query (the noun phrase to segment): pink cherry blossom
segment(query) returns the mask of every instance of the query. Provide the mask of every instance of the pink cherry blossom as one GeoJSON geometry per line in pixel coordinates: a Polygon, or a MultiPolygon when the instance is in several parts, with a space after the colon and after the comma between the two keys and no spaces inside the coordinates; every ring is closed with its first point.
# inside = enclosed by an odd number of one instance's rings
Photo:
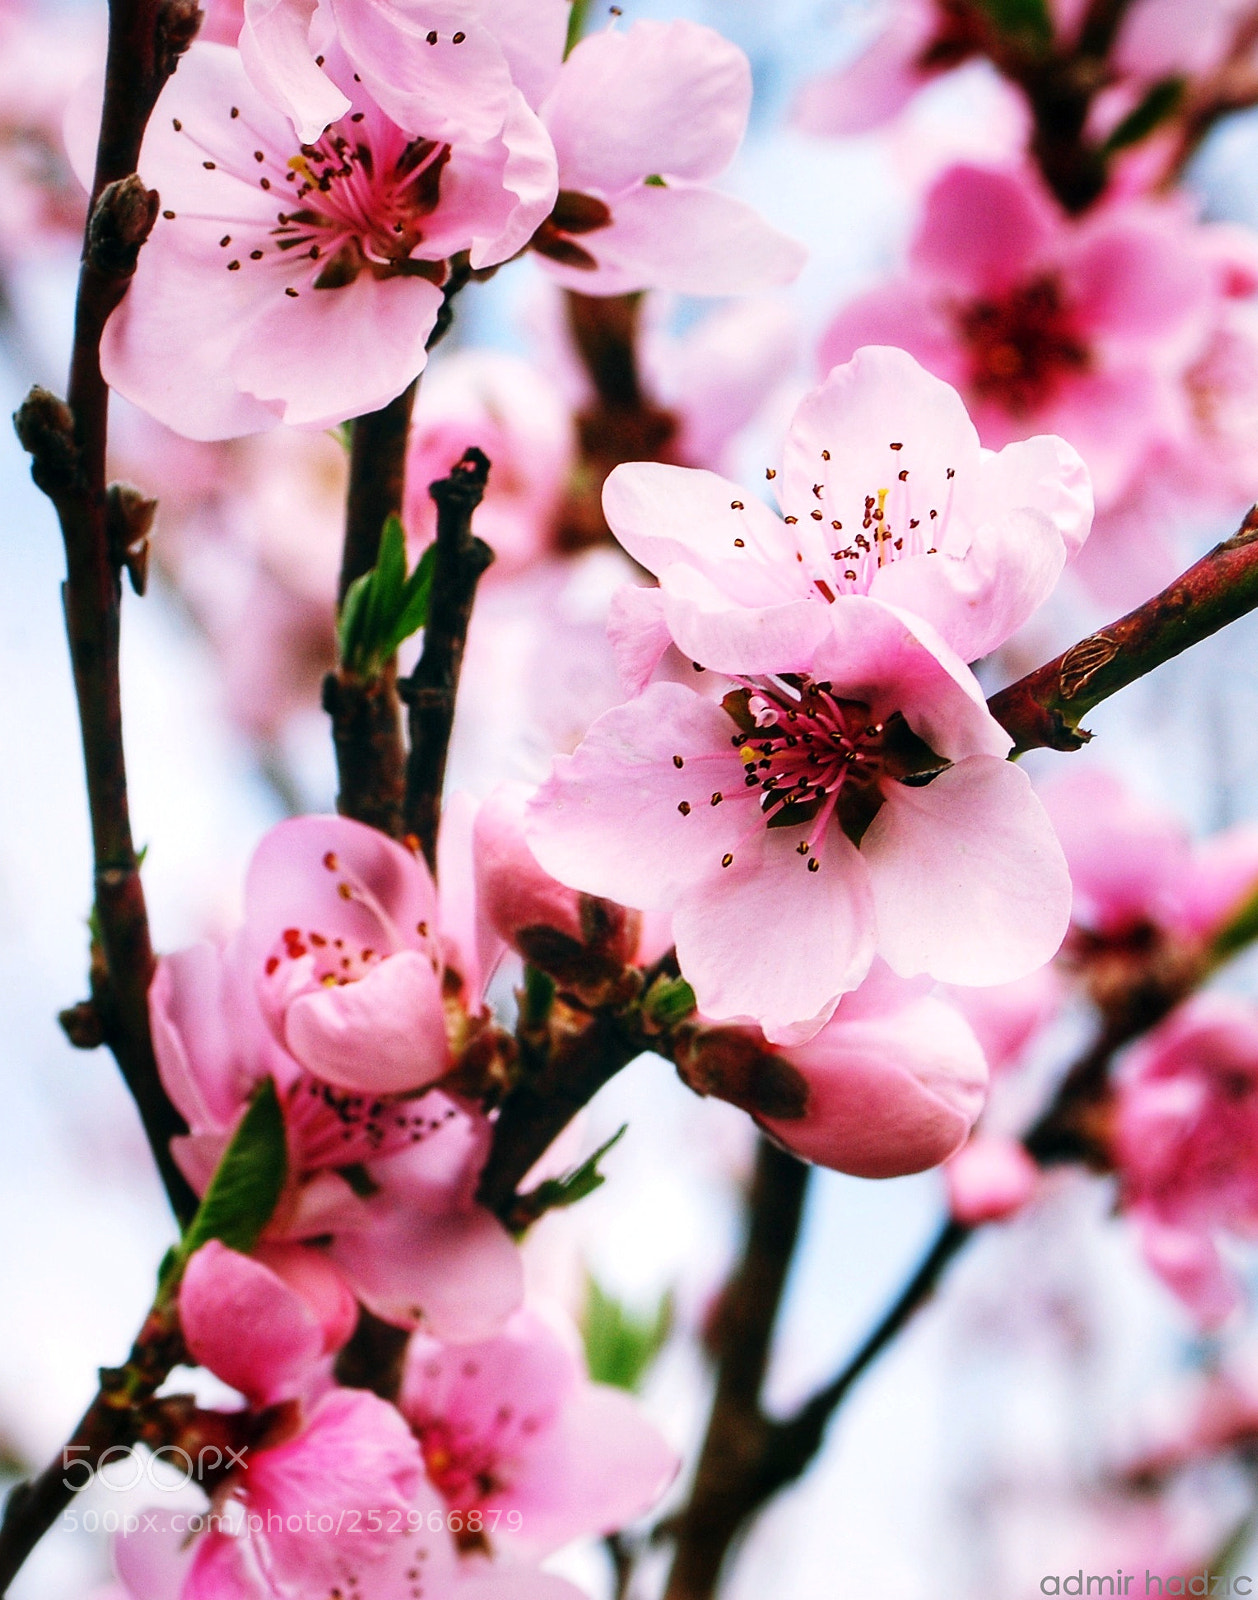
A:
{"type": "MultiPolygon", "coordinates": [[[[518,1257],[503,1228],[474,1201],[491,1131],[485,1121],[430,1087],[449,1065],[442,972],[454,996],[460,979],[473,1014],[480,1003],[476,953],[460,956],[439,929],[436,894],[423,863],[380,833],[342,818],[300,818],[272,829],[255,856],[246,887],[246,925],[224,951],[203,943],[161,960],[149,995],[154,1041],[164,1085],[193,1131],[176,1144],[176,1155],[195,1188],[203,1189],[256,1085],[272,1077],[284,1109],[289,1148],[289,1180],[262,1244],[301,1246],[305,1270],[338,1277],[376,1314],[404,1325],[424,1322],[448,1337],[479,1337],[495,1328],[518,1302],[522,1283],[518,1257]],[[373,1191],[363,1199],[347,1184],[343,1168],[366,1166],[373,1191]],[[358,998],[343,1009],[318,1003],[334,994],[358,998]]],[[[289,1282],[298,1269],[291,1257],[268,1261],[289,1282]]],[[[445,880],[457,890],[460,876],[453,862],[445,880]]]]}
{"type": "Polygon", "coordinates": [[[793,671],[858,595],[920,616],[964,662],[975,660],[1008,638],[1051,592],[1067,558],[1086,538],[1092,514],[1087,474],[1074,450],[1058,438],[1040,437],[1009,445],[998,454],[983,450],[958,394],[900,350],[870,347],[833,372],[796,409],[773,486],[784,515],[777,518],[753,493],[710,473],[645,462],[618,467],[603,490],[608,522],[630,555],[660,579],[660,590],[633,598],[634,616],[616,615],[612,639],[637,666],[636,687],[653,661],[642,635],[654,638],[656,658],[670,635],[684,654],[720,671],[793,671]],[[654,608],[665,627],[649,629],[654,608]]]}
{"type": "Polygon", "coordinates": [[[856,57],[833,71],[806,82],[796,103],[795,120],[804,131],[823,136],[842,136],[863,133],[878,127],[902,111],[930,78],[955,67],[977,51],[978,39],[966,39],[959,29],[956,38],[941,37],[940,16],[932,0],[893,0],[885,25],[856,57]]]}
{"type": "Polygon", "coordinates": [[[1039,1169],[1018,1140],[1000,1135],[979,1133],[969,1140],[948,1162],[945,1170],[951,1214],[956,1221],[969,1227],[1009,1218],[1020,1210],[1034,1197],[1040,1182],[1039,1169]]]}
{"type": "Polygon", "coordinates": [[[1123,941],[1155,928],[1185,940],[1209,939],[1258,887],[1258,826],[1244,822],[1202,841],[1192,841],[1182,821],[1169,812],[1141,801],[1114,775],[1100,769],[1087,769],[1064,776],[1044,788],[1043,798],[1069,863],[1074,889],[1073,921],[1078,929],[1097,941],[1123,941]]]}
{"type": "Polygon", "coordinates": [[[586,37],[572,50],[539,110],[559,162],[559,200],[532,244],[549,271],[564,285],[585,294],[617,294],[650,287],[699,294],[740,294],[791,281],[803,265],[803,248],[766,224],[752,207],[710,186],[732,161],[745,132],[752,90],[749,62],[740,50],[710,29],[687,21],[638,21],[625,31],[607,30],[586,37]]]}
{"type": "Polygon", "coordinates": [[[587,1379],[577,1331],[556,1308],[525,1307],[494,1340],[450,1346],[419,1334],[412,1339],[399,1404],[420,1441],[428,1474],[451,1508],[481,1516],[495,1550],[499,1542],[540,1555],[581,1535],[616,1531],[651,1507],[677,1473],[678,1457],[629,1394],[587,1379]]]}
{"type": "Polygon", "coordinates": [[[333,1278],[339,1292],[337,1303],[315,1304],[268,1266],[212,1240],[194,1254],[181,1279],[179,1294],[180,1325],[191,1356],[258,1406],[302,1396],[325,1356],[334,1352],[352,1335],[358,1310],[345,1284],[333,1278]]]}
{"type": "Polygon", "coordinates": [[[1221,290],[1205,231],[1176,203],[1130,202],[1102,207],[1077,222],[1067,219],[1030,172],[957,165],[942,175],[927,196],[923,218],[910,250],[911,277],[869,291],[844,307],[822,339],[820,358],[824,369],[870,341],[899,344],[963,393],[985,445],[998,447],[1034,428],[1062,435],[1078,448],[1094,479],[1098,503],[1108,506],[1128,487],[1153,446],[1189,436],[1193,421],[1183,373],[1200,352],[1221,290]]]}
{"type": "Polygon", "coordinates": [[[1189,1000],[1131,1050],[1118,1075],[1114,1142],[1124,1210],[1138,1223],[1148,1264],[1207,1326],[1223,1321],[1239,1299],[1238,1285],[1220,1255],[1219,1242],[1223,1234],[1253,1235],[1258,1226],[1258,1016],[1250,1003],[1228,996],[1208,993],[1189,1000]]]}
{"type": "Polygon", "coordinates": [[[563,882],[630,906],[670,910],[680,962],[707,1016],[754,1019],[778,1043],[816,1030],[864,975],[877,948],[895,972],[970,984],[1011,982],[1049,959],[1065,930],[1067,883],[1062,854],[1024,774],[1003,761],[1011,745],[963,662],[1002,641],[1046,596],[1089,515],[1086,478],[1069,448],[1051,438],[985,456],[955,394],[898,351],[867,350],[802,403],[786,445],[781,492],[786,519],[715,475],[647,463],[617,469],[604,492],[609,521],[632,555],[660,576],[662,587],[613,620],[631,657],[648,670],[671,637],[696,666],[723,674],[711,698],[666,682],[599,719],[573,757],[562,758],[530,808],[529,843],[544,869],[563,882]]]}
{"type": "Polygon", "coordinates": [[[988,1073],[981,1047],[957,1008],[930,994],[930,984],[899,980],[878,963],[859,989],[845,997],[826,1025],[807,1043],[782,1050],[783,1058],[804,1078],[808,1103],[800,1119],[759,1119],[774,1138],[808,1161],[866,1178],[886,1178],[924,1170],[946,1160],[965,1139],[983,1107],[988,1073]]]}
{"type": "Polygon", "coordinates": [[[327,66],[328,46],[335,40],[379,106],[402,126],[427,129],[428,137],[484,143],[498,136],[520,97],[534,107],[553,82],[562,61],[568,18],[567,0],[400,0],[246,0],[240,45],[245,67],[260,92],[290,116],[302,141],[312,142],[351,109],[348,93],[327,66]]]}
{"type": "Polygon", "coordinates": [[[389,1562],[398,1542],[427,1542],[422,1529],[405,1534],[424,1476],[416,1444],[395,1408],[370,1393],[333,1388],[313,1405],[296,1434],[251,1450],[243,1467],[231,1474],[215,1498],[220,1513],[237,1510],[232,1533],[215,1526],[200,1538],[180,1594],[182,1600],[258,1600],[270,1594],[332,1594],[339,1588],[357,1587],[389,1562]]]}
{"type": "Polygon", "coordinates": [[[193,438],[220,438],[267,429],[279,422],[319,428],[378,407],[402,391],[423,367],[451,256],[466,250],[476,268],[500,263],[524,245],[554,201],[554,162],[548,139],[518,94],[500,134],[485,142],[449,141],[390,119],[330,44],[326,68],[351,91],[352,108],[314,142],[302,145],[285,116],[256,91],[234,50],[195,44],[157,103],[141,155],[141,174],[162,196],[163,208],[126,298],[106,328],[102,359],[110,384],[158,419],[193,438]]]}
{"type": "Polygon", "coordinates": [[[1058,1012],[1066,999],[1067,988],[1055,965],[1047,965],[1010,984],[978,988],[954,987],[948,991],[948,999],[958,1007],[978,1039],[993,1076],[1001,1074],[1018,1064],[1029,1046],[1058,1012]]]}

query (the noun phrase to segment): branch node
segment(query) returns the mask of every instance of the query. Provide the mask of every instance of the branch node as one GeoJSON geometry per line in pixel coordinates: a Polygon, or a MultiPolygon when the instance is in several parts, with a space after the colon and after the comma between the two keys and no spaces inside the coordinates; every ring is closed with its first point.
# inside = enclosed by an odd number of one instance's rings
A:
{"type": "Polygon", "coordinates": [[[32,458],[31,476],[36,485],[53,500],[82,486],[82,462],[80,449],[75,437],[74,418],[68,405],[47,389],[35,384],[14,415],[14,426],[20,442],[32,458]]]}
{"type": "Polygon", "coordinates": [[[105,1031],[103,1021],[93,1001],[86,1000],[64,1009],[58,1013],[58,1022],[73,1048],[83,1050],[93,1050],[105,1043],[105,1031]]]}
{"type": "Polygon", "coordinates": [[[149,540],[158,505],[157,500],[145,496],[140,490],[125,482],[115,482],[108,487],[106,495],[106,526],[111,559],[117,571],[126,570],[135,593],[141,597],[146,589],[149,552],[149,540]]]}
{"type": "Polygon", "coordinates": [[[156,65],[158,73],[165,79],[176,71],[179,60],[194,40],[203,22],[203,14],[196,0],[162,0],[158,13],[156,27],[156,65]]]}
{"type": "Polygon", "coordinates": [[[85,254],[88,264],[106,277],[127,278],[134,272],[139,251],[149,235],[157,216],[159,197],[157,191],[147,189],[138,175],[134,174],[107,184],[96,201],[89,221],[85,254]]]}

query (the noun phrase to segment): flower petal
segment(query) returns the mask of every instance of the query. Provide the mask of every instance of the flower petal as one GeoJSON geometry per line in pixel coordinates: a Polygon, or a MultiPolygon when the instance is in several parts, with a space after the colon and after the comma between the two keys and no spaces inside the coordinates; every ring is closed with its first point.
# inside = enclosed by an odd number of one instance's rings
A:
{"type": "Polygon", "coordinates": [[[745,795],[743,763],[733,748],[734,724],[720,707],[675,684],[651,685],[637,700],[607,712],[594,723],[574,755],[556,759],[554,770],[528,806],[524,833],[542,868],[562,883],[640,909],[668,909],[687,885],[713,872],[754,820],[747,807],[735,803],[745,795]],[[717,792],[733,803],[710,803],[717,792]]]}
{"type": "Polygon", "coordinates": [[[841,994],[856,987],[868,970],[874,951],[873,905],[867,870],[856,849],[837,829],[831,829],[814,858],[797,853],[807,829],[758,827],[746,844],[732,846],[732,865],[682,893],[672,922],[680,969],[694,989],[700,1011],[716,1020],[753,1019],[772,1042],[796,1042],[817,1031],[830,1015],[841,994]],[[810,859],[820,860],[819,870],[807,870],[810,859]]]}
{"type": "Polygon", "coordinates": [[[585,38],[572,50],[542,111],[558,153],[564,188],[596,191],[610,195],[653,174],[693,180],[714,178],[731,163],[746,126],[752,91],[750,67],[743,52],[711,29],[687,21],[638,21],[625,31],[602,30],[585,38]]]}
{"type": "Polygon", "coordinates": [[[285,1041],[292,1054],[315,1076],[338,1087],[369,1095],[395,1093],[434,1083],[451,1065],[442,1000],[441,974],[435,958],[415,950],[402,950],[383,959],[358,979],[340,986],[320,987],[297,996],[286,1008],[285,1041]]]}
{"type": "Polygon", "coordinates": [[[861,853],[869,868],[878,920],[878,949],[893,969],[905,977],[925,971],[941,981],[977,985],[998,984],[1019,978],[1045,963],[1056,952],[1068,927],[1071,890],[1066,862],[1049,821],[1026,776],[1015,765],[978,754],[957,763],[925,786],[886,785],[884,803],[863,839],[861,853]]]}

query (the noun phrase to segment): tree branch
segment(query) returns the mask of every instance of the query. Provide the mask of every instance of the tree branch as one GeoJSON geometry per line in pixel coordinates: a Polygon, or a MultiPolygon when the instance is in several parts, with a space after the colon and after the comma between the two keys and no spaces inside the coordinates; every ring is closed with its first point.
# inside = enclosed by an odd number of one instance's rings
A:
{"type": "Polygon", "coordinates": [[[37,1478],[15,1486],[7,1499],[0,1522],[0,1600],[17,1572],[66,1506],[90,1482],[104,1454],[113,1448],[135,1444],[140,1436],[143,1403],[151,1399],[175,1365],[186,1357],[172,1301],[151,1309],[123,1368],[101,1368],[99,1390],[60,1453],[37,1478]]]}
{"type": "Polygon", "coordinates": [[[774,1426],[761,1410],[760,1399],[774,1325],[798,1234],[811,1169],[764,1138],[759,1143],[748,1208],[748,1232],[741,1259],[720,1300],[713,1339],[717,1352],[716,1392],[689,1502],[674,1524],[675,1553],[665,1600],[706,1600],[714,1594],[725,1557],[738,1532],[773,1490],[762,1487],[774,1426]]]}
{"type": "Polygon", "coordinates": [[[988,709],[1015,740],[1015,755],[1040,746],[1068,752],[1080,748],[1092,736],[1078,725],[1087,712],[1114,693],[1258,606],[1258,505],[1247,514],[1236,534],[1217,546],[1160,593],[1120,619],[1080,641],[1063,654],[989,698],[988,709]]]}
{"type": "Polygon", "coordinates": [[[195,0],[116,0],[111,4],[105,90],[92,196],[78,286],[67,405],[36,387],[14,417],[20,440],[32,456],[32,477],[54,504],[61,526],[68,565],[63,600],[82,738],[94,859],[94,899],[101,960],[94,963],[93,1002],[102,1039],[110,1045],[133,1096],[174,1211],[185,1222],[195,1208],[195,1197],[170,1156],[169,1140],[187,1128],[161,1088],[149,1030],[147,996],[154,960],[129,815],[119,687],[120,575],[128,529],[115,526],[105,482],[108,391],[100,370],[99,343],[106,321],[121,300],[156,214],[158,199],[135,175],[144,129],[159,93],[200,24],[195,0]]]}
{"type": "Polygon", "coordinates": [[[422,654],[411,675],[398,688],[407,705],[410,748],[406,766],[404,816],[405,831],[417,838],[428,865],[435,871],[441,797],[467,630],[479,578],[493,561],[493,551],[471,532],[471,519],[483,497],[491,464],[481,450],[471,447],[446,477],[430,485],[429,491],[437,507],[436,555],[422,654]]]}
{"type": "MultiPolygon", "coordinates": [[[[323,707],[330,717],[338,772],[337,811],[397,838],[401,837],[405,763],[395,669],[392,664],[377,678],[366,681],[340,667],[324,678],[323,707]]],[[[352,425],[344,543],[338,587],[338,607],[353,583],[376,566],[383,528],[389,516],[402,514],[409,429],[419,379],[380,410],[358,417],[352,425]]]]}

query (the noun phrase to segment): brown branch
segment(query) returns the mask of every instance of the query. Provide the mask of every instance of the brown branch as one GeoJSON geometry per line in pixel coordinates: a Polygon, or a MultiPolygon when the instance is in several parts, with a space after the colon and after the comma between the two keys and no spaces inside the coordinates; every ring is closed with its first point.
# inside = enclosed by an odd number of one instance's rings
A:
{"type": "Polygon", "coordinates": [[[32,456],[32,477],[53,502],[61,525],[67,562],[63,601],[84,753],[94,861],[94,898],[100,950],[92,992],[102,1037],[110,1046],[134,1098],[176,1216],[187,1221],[196,1199],[169,1154],[170,1137],[187,1129],[160,1086],[149,1028],[147,992],[154,965],[145,902],[129,818],[118,674],[122,555],[110,533],[105,460],[109,392],[100,371],[99,344],[106,321],[121,300],[155,216],[159,198],[134,175],[144,130],[157,96],[201,22],[194,0],[116,0],[111,4],[105,91],[93,189],[78,286],[67,405],[36,387],[14,418],[20,439],[32,456]]]}
{"type": "Polygon", "coordinates": [[[429,491],[437,507],[436,554],[422,654],[411,675],[398,688],[407,705],[410,746],[405,779],[404,830],[415,837],[434,872],[442,790],[467,630],[479,578],[493,561],[493,551],[471,531],[472,517],[483,497],[491,463],[480,450],[471,447],[446,477],[430,485],[429,491]]]}
{"type": "MultiPolygon", "coordinates": [[[[324,679],[322,703],[331,720],[338,775],[337,809],[341,814],[370,825],[396,838],[402,836],[405,761],[395,669],[392,664],[378,677],[367,681],[339,667],[324,679]]],[[[384,408],[357,418],[352,425],[343,555],[338,585],[338,604],[342,604],[352,583],[376,566],[383,529],[389,516],[402,514],[410,422],[418,385],[418,378],[384,408]]]]}
{"type": "Polygon", "coordinates": [[[760,1400],[774,1325],[799,1230],[810,1168],[765,1139],[760,1141],[749,1200],[747,1236],[739,1266],[725,1288],[717,1314],[713,1341],[718,1352],[715,1396],[689,1502],[674,1524],[675,1552],[665,1600],[704,1600],[713,1595],[728,1549],[745,1523],[767,1496],[761,1485],[775,1425],[762,1413],[760,1400]]]}
{"type": "Polygon", "coordinates": [[[1258,509],[1252,507],[1235,535],[1216,547],[1160,593],[1120,619],[1080,641],[1063,654],[989,698],[988,709],[1015,740],[1015,755],[1040,746],[1068,752],[1080,748],[1092,735],[1078,726],[1083,716],[1103,700],[1258,606],[1258,509]]]}
{"type": "Polygon", "coordinates": [[[561,548],[576,550],[611,539],[601,506],[602,486],[611,469],[626,461],[673,460],[672,446],[679,428],[674,414],[654,404],[642,385],[637,353],[642,293],[596,297],[565,290],[564,299],[569,329],[593,391],[593,399],[576,417],[581,460],[560,515],[557,539],[561,548]]]}
{"type": "Polygon", "coordinates": [[[7,1499],[0,1522],[0,1600],[24,1562],[67,1505],[90,1482],[104,1454],[112,1448],[134,1445],[141,1436],[144,1404],[152,1398],[177,1363],[187,1359],[171,1302],[152,1308],[123,1368],[101,1368],[99,1390],[60,1453],[37,1478],[15,1486],[7,1499]]]}

